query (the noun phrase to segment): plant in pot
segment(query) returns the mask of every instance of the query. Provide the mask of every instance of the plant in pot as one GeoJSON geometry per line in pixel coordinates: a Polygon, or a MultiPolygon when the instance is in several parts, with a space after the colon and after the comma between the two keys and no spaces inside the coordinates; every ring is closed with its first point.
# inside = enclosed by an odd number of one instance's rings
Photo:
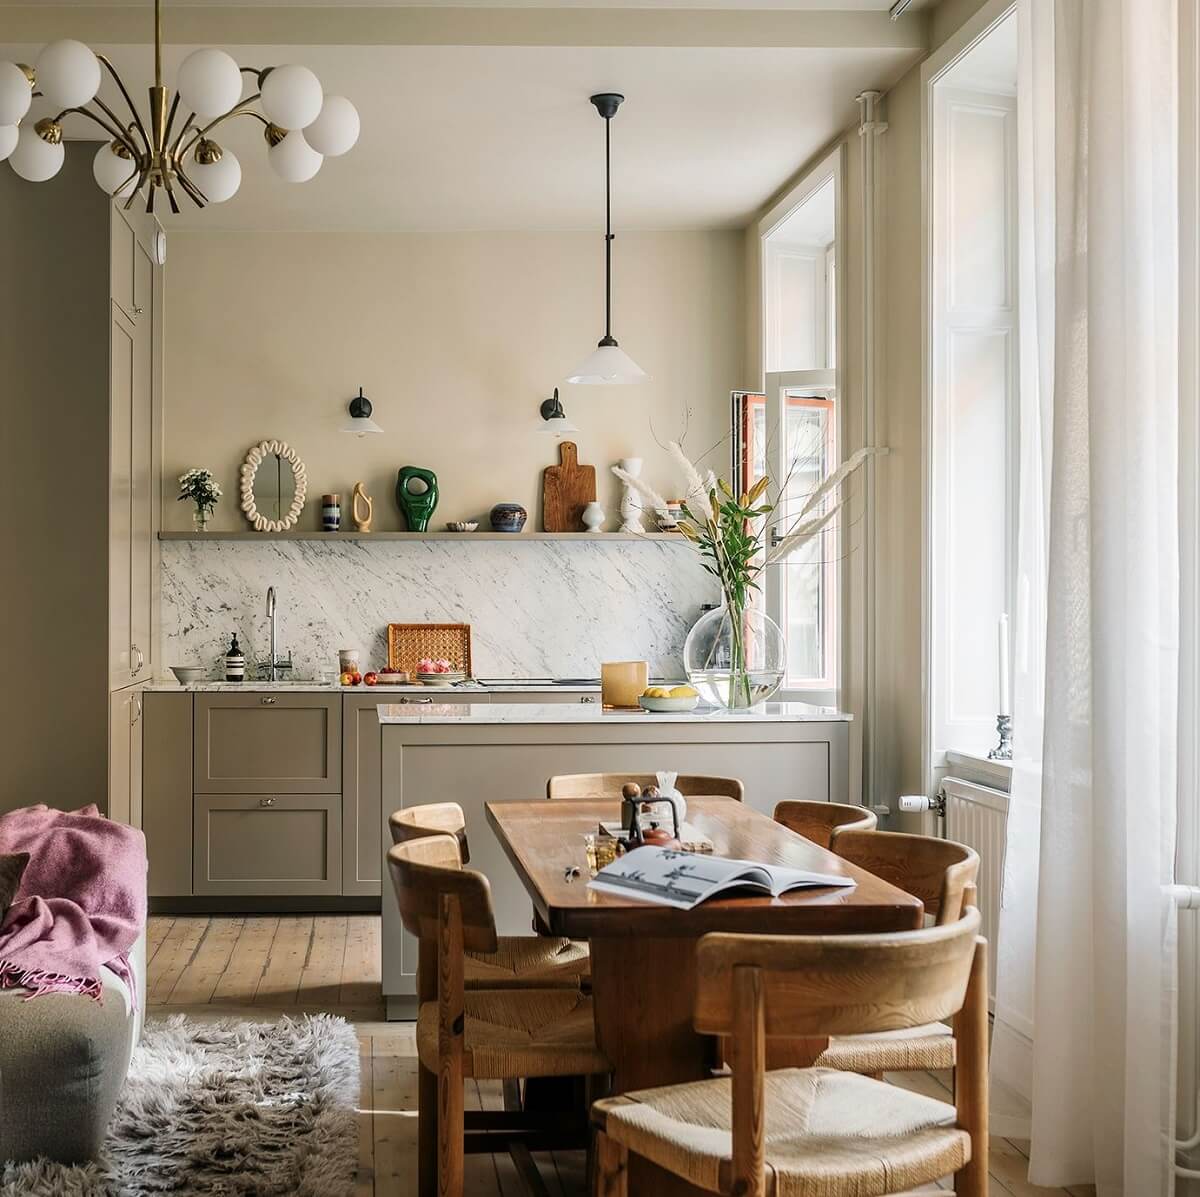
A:
{"type": "Polygon", "coordinates": [[[214,479],[210,470],[197,468],[187,471],[179,477],[180,494],[177,501],[191,501],[196,505],[193,514],[193,527],[198,532],[205,532],[217,502],[222,496],[221,488],[214,479]]]}

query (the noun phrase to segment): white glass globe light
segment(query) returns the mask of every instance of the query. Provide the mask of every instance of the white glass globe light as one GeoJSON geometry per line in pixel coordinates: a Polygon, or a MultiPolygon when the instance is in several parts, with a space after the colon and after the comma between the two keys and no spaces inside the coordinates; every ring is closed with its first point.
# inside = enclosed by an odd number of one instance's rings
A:
{"type": "Polygon", "coordinates": [[[243,91],[243,77],[236,61],[223,50],[209,48],[195,51],[184,60],[180,67],[177,78],[177,88],[182,102],[199,116],[209,118],[224,115],[240,102],[243,91]]]}
{"type": "Polygon", "coordinates": [[[305,129],[305,139],[313,149],[324,156],[340,156],[352,148],[357,142],[360,131],[360,119],[356,108],[346,97],[326,95],[320,114],[314,122],[305,129]]]}
{"type": "Polygon", "coordinates": [[[111,143],[105,143],[98,149],[93,162],[93,171],[95,179],[100,188],[111,196],[118,198],[128,198],[135,190],[139,174],[136,162],[130,157],[123,157],[114,152],[111,143]]]}
{"type": "Polygon", "coordinates": [[[211,163],[193,162],[187,166],[186,173],[210,203],[223,203],[233,197],[240,187],[242,173],[239,160],[233,152],[227,148],[223,148],[220,160],[211,163]]]}
{"type": "Polygon", "coordinates": [[[300,130],[293,130],[280,142],[269,149],[268,156],[271,167],[285,181],[296,183],[308,181],[315,176],[324,161],[323,157],[309,146],[300,130]]]}
{"type": "Polygon", "coordinates": [[[56,144],[47,143],[39,137],[32,126],[20,126],[17,144],[9,156],[9,163],[16,174],[27,181],[34,182],[45,181],[55,176],[62,167],[65,156],[64,146],[60,143],[56,144]]]}
{"type": "Polygon", "coordinates": [[[0,126],[13,126],[18,124],[28,111],[32,100],[33,89],[26,75],[16,64],[9,62],[0,62],[0,126]]]}
{"type": "Polygon", "coordinates": [[[6,126],[0,125],[0,162],[8,158],[16,146],[19,138],[19,129],[15,126],[6,126]]]}
{"type": "Polygon", "coordinates": [[[263,111],[274,124],[285,130],[300,130],[310,125],[320,114],[324,98],[322,86],[316,75],[306,67],[292,64],[273,68],[262,83],[261,92],[263,111]]]}
{"type": "Polygon", "coordinates": [[[42,52],[37,61],[36,68],[37,87],[55,107],[63,109],[85,105],[95,98],[101,83],[101,66],[93,51],[81,42],[65,39],[50,44],[42,52]]]}

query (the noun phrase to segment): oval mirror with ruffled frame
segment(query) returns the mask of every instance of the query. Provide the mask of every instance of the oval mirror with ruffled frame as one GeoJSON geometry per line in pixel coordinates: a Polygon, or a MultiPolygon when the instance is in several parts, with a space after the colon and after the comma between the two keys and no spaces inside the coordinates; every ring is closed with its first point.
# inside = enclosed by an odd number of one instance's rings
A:
{"type": "Polygon", "coordinates": [[[306,468],[295,451],[285,441],[265,440],[250,449],[241,468],[240,492],[242,509],[255,531],[272,532],[288,531],[296,525],[305,503],[307,490],[306,468]]]}

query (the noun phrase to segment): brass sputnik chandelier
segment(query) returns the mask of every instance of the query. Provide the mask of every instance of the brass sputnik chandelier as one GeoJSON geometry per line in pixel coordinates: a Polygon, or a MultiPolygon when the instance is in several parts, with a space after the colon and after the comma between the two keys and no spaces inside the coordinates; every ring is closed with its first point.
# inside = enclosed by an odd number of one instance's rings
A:
{"type": "Polygon", "coordinates": [[[173,212],[179,212],[178,191],[199,207],[231,199],[241,184],[241,166],[236,156],[213,136],[223,123],[237,116],[250,116],[263,124],[269,164],[283,180],[304,183],[316,174],[326,157],[345,154],[357,141],[360,125],[358,111],[346,97],[325,95],[318,77],[305,66],[242,67],[226,52],[216,49],[195,50],[181,65],[174,94],[163,84],[161,0],[155,0],[155,78],[149,94],[148,120],[143,117],[110,59],[71,39],[46,45],[33,67],[0,61],[0,161],[7,159],[18,176],[37,183],[56,176],[64,161],[63,120],[75,113],[102,127],[108,139],[94,157],[94,175],[101,189],[131,206],[142,191],[148,212],[153,212],[157,190],[163,190],[173,212]],[[111,77],[129,114],[121,116],[99,95],[105,71],[111,77]],[[22,123],[37,96],[44,96],[59,112],[30,124],[22,123]],[[253,94],[243,99],[246,75],[254,80],[253,94]]]}

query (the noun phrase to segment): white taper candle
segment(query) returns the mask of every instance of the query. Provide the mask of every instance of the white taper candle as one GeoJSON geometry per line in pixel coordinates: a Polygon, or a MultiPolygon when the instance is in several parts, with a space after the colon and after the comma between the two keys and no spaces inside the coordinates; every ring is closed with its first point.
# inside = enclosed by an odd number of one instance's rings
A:
{"type": "Polygon", "coordinates": [[[1012,715],[1009,663],[1009,619],[1007,613],[1003,613],[999,616],[998,631],[999,700],[998,714],[1008,716],[1012,715]]]}

